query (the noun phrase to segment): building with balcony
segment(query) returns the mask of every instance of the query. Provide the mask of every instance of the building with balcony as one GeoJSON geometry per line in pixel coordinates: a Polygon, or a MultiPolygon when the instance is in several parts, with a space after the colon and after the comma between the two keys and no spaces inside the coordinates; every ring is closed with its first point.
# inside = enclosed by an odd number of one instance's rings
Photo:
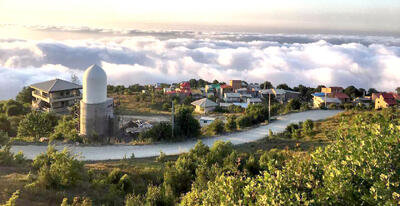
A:
{"type": "Polygon", "coordinates": [[[82,86],[74,83],[59,79],[51,80],[30,85],[33,90],[32,93],[33,99],[32,104],[32,108],[35,109],[50,112],[54,112],[60,114],[64,114],[68,113],[68,107],[72,106],[82,98],[80,90],[82,86]]]}

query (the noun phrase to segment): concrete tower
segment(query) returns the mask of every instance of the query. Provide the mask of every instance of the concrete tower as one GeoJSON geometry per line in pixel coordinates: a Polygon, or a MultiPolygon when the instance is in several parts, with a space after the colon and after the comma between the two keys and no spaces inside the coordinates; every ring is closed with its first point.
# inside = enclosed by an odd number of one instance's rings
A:
{"type": "Polygon", "coordinates": [[[112,125],[111,121],[113,117],[113,99],[107,99],[107,76],[104,70],[100,67],[96,65],[93,65],[86,69],[83,78],[83,97],[80,103],[80,134],[90,137],[94,135],[105,136],[110,135],[112,129],[110,125],[112,125]]]}

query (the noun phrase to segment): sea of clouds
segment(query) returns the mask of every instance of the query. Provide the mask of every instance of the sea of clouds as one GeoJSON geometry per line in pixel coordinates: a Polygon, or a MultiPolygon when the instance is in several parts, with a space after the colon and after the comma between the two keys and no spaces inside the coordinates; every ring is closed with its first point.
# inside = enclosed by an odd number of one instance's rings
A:
{"type": "Polygon", "coordinates": [[[198,79],[226,81],[233,79],[241,79],[251,82],[271,81],[275,85],[286,82],[290,87],[300,84],[311,86],[323,85],[332,86],[336,85],[345,87],[351,85],[358,87],[392,91],[400,85],[400,38],[392,37],[324,35],[296,35],[274,34],[238,33],[218,32],[212,33],[185,31],[161,31],[117,30],[89,28],[49,27],[40,26],[32,29],[55,32],[80,32],[88,34],[104,34],[103,38],[89,38],[69,40],[56,40],[52,39],[34,40],[7,38],[0,38],[0,99],[13,98],[23,86],[55,78],[69,79],[73,73],[81,78],[84,70],[92,64],[98,64],[108,73],[108,84],[125,85],[138,83],[143,84],[162,82],[168,83],[177,82],[194,78],[198,79]]]}

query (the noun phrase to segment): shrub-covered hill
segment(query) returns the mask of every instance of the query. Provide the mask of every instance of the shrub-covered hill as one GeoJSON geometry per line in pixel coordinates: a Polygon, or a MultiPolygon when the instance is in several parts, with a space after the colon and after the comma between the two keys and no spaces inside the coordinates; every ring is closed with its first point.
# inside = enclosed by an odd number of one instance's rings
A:
{"type": "Polygon", "coordinates": [[[342,120],[341,126],[336,133],[336,141],[330,145],[309,153],[300,153],[282,161],[280,165],[269,164],[260,175],[250,176],[245,172],[241,172],[233,174],[227,173],[218,174],[213,181],[209,181],[206,187],[198,188],[193,183],[191,191],[185,194],[182,199],[182,205],[324,205],[400,205],[400,126],[399,111],[391,110],[385,110],[380,112],[365,112],[342,120]]]}

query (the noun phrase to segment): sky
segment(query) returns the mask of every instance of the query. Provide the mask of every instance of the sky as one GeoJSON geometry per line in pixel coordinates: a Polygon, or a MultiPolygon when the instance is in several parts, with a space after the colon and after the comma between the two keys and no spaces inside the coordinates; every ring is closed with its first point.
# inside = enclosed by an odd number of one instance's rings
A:
{"type": "Polygon", "coordinates": [[[84,0],[34,0],[0,0],[0,23],[4,23],[36,25],[56,25],[101,27],[155,29],[219,30],[264,32],[268,31],[287,32],[299,32],[338,33],[352,32],[384,34],[400,34],[400,2],[396,0],[277,0],[249,0],[245,1],[233,0],[204,0],[200,1],[188,0],[139,0],[84,0]]]}
{"type": "Polygon", "coordinates": [[[350,1],[338,0],[284,0],[274,1],[262,0],[232,1],[220,0],[216,1],[206,0],[200,1],[180,0],[158,1],[154,0],[138,1],[71,0],[67,1],[59,0],[55,1],[43,0],[30,1],[14,0],[0,0],[0,100],[14,97],[22,87],[42,81],[58,78],[69,80],[73,74],[82,79],[83,71],[92,64],[98,64],[107,72],[109,84],[120,85],[181,82],[193,78],[197,79],[227,81],[237,79],[260,83],[270,80],[275,86],[284,82],[292,87],[301,84],[315,87],[319,85],[347,87],[353,85],[359,88],[375,88],[382,91],[393,91],[400,86],[400,0],[354,0],[350,1]]]}

